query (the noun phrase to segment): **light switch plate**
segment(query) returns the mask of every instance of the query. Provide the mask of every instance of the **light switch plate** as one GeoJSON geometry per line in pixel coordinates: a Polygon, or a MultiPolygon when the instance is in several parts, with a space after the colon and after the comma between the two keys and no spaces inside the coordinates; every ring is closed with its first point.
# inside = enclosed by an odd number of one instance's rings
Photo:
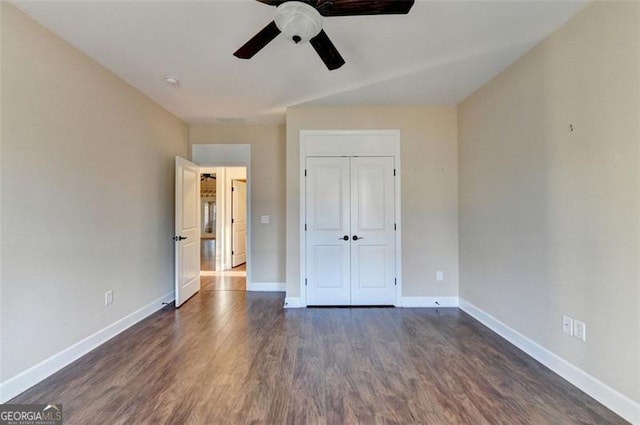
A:
{"type": "Polygon", "coordinates": [[[570,317],[566,315],[562,315],[562,328],[563,332],[564,332],[572,336],[573,336],[573,319],[570,317]]]}

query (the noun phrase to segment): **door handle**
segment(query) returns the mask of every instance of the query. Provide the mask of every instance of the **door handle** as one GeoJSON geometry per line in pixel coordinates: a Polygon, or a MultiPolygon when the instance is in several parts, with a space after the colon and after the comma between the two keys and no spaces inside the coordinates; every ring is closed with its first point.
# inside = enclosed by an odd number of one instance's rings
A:
{"type": "Polygon", "coordinates": [[[349,236],[348,235],[344,235],[344,236],[337,239],[347,241],[349,240],[349,236]]]}
{"type": "Polygon", "coordinates": [[[356,235],[354,235],[352,239],[355,241],[359,240],[364,239],[363,237],[359,237],[356,235]]]}
{"type": "Polygon", "coordinates": [[[183,240],[188,239],[187,237],[177,236],[176,235],[173,239],[175,240],[173,241],[179,241],[183,240]]]}

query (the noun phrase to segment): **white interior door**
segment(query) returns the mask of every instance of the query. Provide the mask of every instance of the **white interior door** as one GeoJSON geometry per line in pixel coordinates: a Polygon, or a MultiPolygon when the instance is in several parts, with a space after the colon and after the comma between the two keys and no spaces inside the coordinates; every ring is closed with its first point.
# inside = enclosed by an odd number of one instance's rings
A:
{"type": "Polygon", "coordinates": [[[175,301],[176,307],[178,307],[200,290],[200,210],[199,206],[200,188],[199,166],[179,157],[176,157],[175,174],[175,192],[176,196],[175,205],[175,301]]]}
{"type": "Polygon", "coordinates": [[[246,239],[247,225],[246,202],[246,181],[232,180],[232,267],[236,267],[246,262],[246,239]]]}
{"type": "Polygon", "coordinates": [[[395,186],[393,174],[393,157],[326,157],[322,158],[306,158],[306,239],[307,305],[395,305],[395,186]]]}
{"type": "Polygon", "coordinates": [[[351,305],[395,305],[395,236],[394,232],[395,218],[395,188],[393,172],[394,166],[392,157],[360,157],[351,159],[351,218],[350,222],[351,234],[351,305]]]}
{"type": "Polygon", "coordinates": [[[307,305],[350,305],[351,299],[350,276],[350,254],[349,203],[350,195],[349,166],[349,158],[308,158],[306,162],[307,177],[306,182],[306,225],[307,305]]]}

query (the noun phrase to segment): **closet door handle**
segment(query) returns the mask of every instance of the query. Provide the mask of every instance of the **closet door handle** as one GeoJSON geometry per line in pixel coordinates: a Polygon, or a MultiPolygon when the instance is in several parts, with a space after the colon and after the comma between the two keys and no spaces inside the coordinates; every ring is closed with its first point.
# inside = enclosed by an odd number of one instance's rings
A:
{"type": "Polygon", "coordinates": [[[352,239],[355,241],[359,240],[364,239],[363,237],[359,237],[356,235],[354,235],[352,239]]]}
{"type": "Polygon", "coordinates": [[[348,235],[344,235],[344,236],[339,238],[339,240],[349,241],[347,240],[349,240],[349,236],[348,235]]]}

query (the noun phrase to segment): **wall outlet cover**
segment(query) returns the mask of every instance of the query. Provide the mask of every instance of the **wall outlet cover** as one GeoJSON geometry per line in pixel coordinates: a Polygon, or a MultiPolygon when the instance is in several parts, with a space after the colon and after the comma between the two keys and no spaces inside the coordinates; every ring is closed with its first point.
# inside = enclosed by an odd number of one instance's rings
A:
{"type": "Polygon", "coordinates": [[[109,305],[113,303],[113,291],[111,290],[109,290],[105,292],[105,306],[109,305]]]}
{"type": "Polygon", "coordinates": [[[577,338],[583,341],[586,341],[586,324],[583,322],[576,320],[574,320],[574,326],[573,331],[574,329],[573,335],[577,338]]]}

